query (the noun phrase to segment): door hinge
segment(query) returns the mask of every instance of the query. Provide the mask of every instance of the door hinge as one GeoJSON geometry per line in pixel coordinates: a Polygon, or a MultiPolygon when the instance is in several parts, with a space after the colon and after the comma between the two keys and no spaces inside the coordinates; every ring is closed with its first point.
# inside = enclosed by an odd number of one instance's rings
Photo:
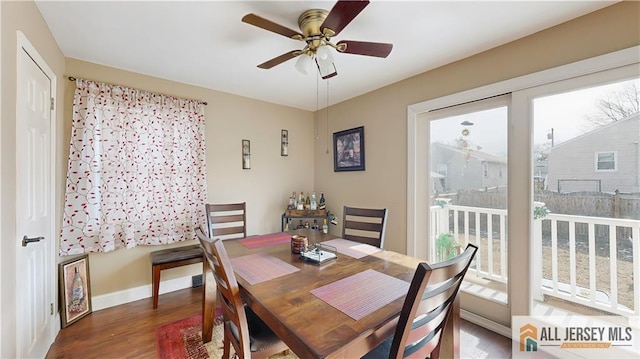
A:
{"type": "Polygon", "coordinates": [[[54,99],[52,96],[50,99],[50,110],[54,110],[54,99]]]}
{"type": "Polygon", "coordinates": [[[50,303],[50,315],[53,315],[54,313],[54,304],[52,303],[50,303]]]}

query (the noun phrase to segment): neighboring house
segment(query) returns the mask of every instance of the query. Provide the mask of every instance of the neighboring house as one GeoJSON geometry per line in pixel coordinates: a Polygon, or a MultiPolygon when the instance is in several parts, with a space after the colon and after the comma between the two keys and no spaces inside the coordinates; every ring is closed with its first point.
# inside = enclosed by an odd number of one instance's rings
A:
{"type": "Polygon", "coordinates": [[[611,193],[618,191],[624,193],[635,193],[640,192],[640,112],[623,119],[610,123],[553,147],[548,154],[548,189],[554,191],[565,192],[589,191],[611,193]]]}
{"type": "Polygon", "coordinates": [[[436,191],[440,192],[444,191],[448,192],[464,189],[480,189],[490,187],[502,186],[507,184],[507,159],[476,150],[471,149],[459,148],[439,143],[433,143],[431,147],[431,172],[444,176],[440,178],[434,178],[432,173],[433,182],[439,182],[436,186],[436,191]]]}

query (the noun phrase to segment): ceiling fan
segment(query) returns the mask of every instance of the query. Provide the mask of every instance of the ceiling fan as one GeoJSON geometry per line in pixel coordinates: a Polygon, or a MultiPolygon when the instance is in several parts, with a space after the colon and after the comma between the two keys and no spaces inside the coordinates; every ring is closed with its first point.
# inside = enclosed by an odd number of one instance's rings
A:
{"type": "Polygon", "coordinates": [[[313,9],[303,12],[298,19],[298,25],[301,32],[296,31],[251,13],[244,16],[242,21],[260,28],[306,43],[303,49],[290,51],[258,65],[259,68],[268,69],[294,58],[298,57],[296,68],[301,72],[307,74],[314,60],[322,78],[326,79],[337,75],[330,48],[334,49],[340,53],[353,54],[386,58],[392,50],[393,45],[388,43],[367,42],[347,40],[343,40],[334,44],[330,39],[339,34],[369,3],[369,0],[348,1],[339,0],[330,11],[319,9],[313,9]]]}

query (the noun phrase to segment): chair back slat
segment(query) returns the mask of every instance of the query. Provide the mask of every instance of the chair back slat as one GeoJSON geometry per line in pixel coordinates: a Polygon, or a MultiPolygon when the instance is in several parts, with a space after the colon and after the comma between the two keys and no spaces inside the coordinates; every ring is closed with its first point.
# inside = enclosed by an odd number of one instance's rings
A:
{"type": "Polygon", "coordinates": [[[423,300],[418,303],[417,313],[428,313],[438,308],[444,303],[448,303],[448,300],[454,297],[457,289],[456,286],[451,286],[444,291],[427,297],[423,295],[423,300]]]}
{"type": "MultiPolygon", "coordinates": [[[[234,215],[224,215],[212,216],[212,223],[216,224],[223,223],[242,222],[246,221],[243,214],[236,214],[234,215]]],[[[214,212],[216,211],[211,211],[214,212]]]]}
{"type": "Polygon", "coordinates": [[[222,204],[209,204],[209,206],[212,211],[219,212],[241,211],[245,211],[246,203],[244,202],[240,203],[222,204]]]}
{"type": "Polygon", "coordinates": [[[417,268],[406,297],[392,342],[389,358],[438,358],[442,339],[442,333],[451,314],[453,304],[465,274],[477,250],[476,246],[469,244],[463,253],[452,259],[436,264],[431,267],[426,263],[420,263],[417,268]]]}
{"type": "Polygon", "coordinates": [[[214,229],[214,233],[216,237],[220,237],[235,234],[242,234],[244,238],[244,235],[245,227],[221,227],[223,228],[218,228],[214,229]]]}
{"type": "Polygon", "coordinates": [[[206,204],[205,208],[207,216],[207,220],[209,231],[208,233],[210,238],[220,238],[225,239],[238,238],[242,238],[246,237],[246,202],[241,203],[221,204],[206,204]]]}
{"type": "Polygon", "coordinates": [[[379,239],[375,238],[360,236],[345,234],[343,238],[348,240],[365,244],[368,244],[377,247],[379,247],[380,240],[379,239]]]}
{"type": "Polygon", "coordinates": [[[344,212],[346,215],[350,215],[355,216],[362,217],[383,218],[386,213],[386,209],[370,209],[351,207],[345,207],[344,212]]]}
{"type": "Polygon", "coordinates": [[[404,358],[409,359],[420,359],[429,358],[433,352],[435,348],[439,345],[440,337],[440,333],[423,339],[420,343],[410,347],[404,352],[404,358]]]}
{"type": "Polygon", "coordinates": [[[346,220],[344,224],[347,228],[355,230],[372,231],[377,232],[381,232],[382,230],[383,225],[380,223],[374,223],[362,222],[346,220]]]}
{"type": "Polygon", "coordinates": [[[386,227],[386,221],[388,212],[387,209],[373,209],[349,207],[344,206],[343,211],[343,226],[342,237],[345,239],[368,244],[381,248],[384,246],[384,238],[386,227]]]}
{"type": "Polygon", "coordinates": [[[222,312],[225,329],[225,336],[229,337],[236,353],[242,358],[251,358],[249,332],[246,314],[244,308],[244,304],[240,295],[240,291],[228,256],[221,239],[210,240],[201,228],[197,228],[195,231],[217,283],[216,287],[222,312]]]}
{"type": "MultiPolygon", "coordinates": [[[[452,260],[448,260],[443,262],[437,263],[431,266],[431,279],[432,283],[441,283],[457,275],[461,275],[464,270],[465,264],[465,260],[448,263],[452,260]]],[[[465,257],[465,251],[460,255],[465,257]]]]}

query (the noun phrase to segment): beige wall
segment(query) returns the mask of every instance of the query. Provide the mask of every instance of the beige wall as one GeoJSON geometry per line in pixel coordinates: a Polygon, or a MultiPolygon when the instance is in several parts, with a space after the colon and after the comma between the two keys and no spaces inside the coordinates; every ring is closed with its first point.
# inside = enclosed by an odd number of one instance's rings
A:
{"type": "MultiPolygon", "coordinates": [[[[328,137],[331,142],[333,132],[365,125],[366,171],[333,173],[332,150],[325,154],[326,146],[315,146],[315,183],[317,189],[325,192],[329,209],[341,218],[343,205],[382,207],[390,208],[385,243],[385,248],[406,254],[407,136],[407,106],[428,100],[573,62],[630,47],[640,45],[640,2],[622,2],[530,36],[388,86],[348,101],[329,107],[328,131],[325,111],[318,114],[317,125],[321,130],[319,143],[324,144],[328,137]]],[[[341,233],[341,222],[337,227],[332,226],[331,233],[341,233]]]]}
{"type": "MultiPolygon", "coordinates": [[[[0,357],[5,358],[15,357],[16,349],[15,325],[17,304],[15,300],[16,274],[16,243],[18,236],[16,230],[15,203],[16,199],[15,162],[16,145],[15,141],[16,121],[16,74],[17,40],[16,30],[20,30],[34,47],[58,77],[62,76],[64,69],[64,57],[48,29],[37,8],[33,2],[13,2],[1,1],[1,52],[2,56],[1,81],[2,90],[1,95],[1,149],[0,168],[1,184],[1,213],[0,254],[1,280],[0,293],[2,305],[0,307],[0,324],[2,328],[0,357]]],[[[62,98],[62,84],[58,81],[58,88],[54,90],[58,99],[62,98]]],[[[62,119],[62,108],[58,105],[56,117],[62,119]]],[[[57,126],[56,131],[60,132],[57,126]]]]}
{"type": "MultiPolygon", "coordinates": [[[[210,203],[247,202],[247,235],[280,231],[280,216],[292,191],[312,191],[313,179],[313,116],[310,112],[263,102],[193,86],[120,70],[73,59],[67,59],[65,75],[118,84],[149,91],[206,101],[205,113],[208,198],[210,203]],[[241,164],[241,139],[251,139],[251,170],[243,170],[241,164]],[[281,128],[289,131],[289,157],[280,157],[280,138],[281,128]]],[[[161,249],[157,246],[140,246],[133,249],[91,254],[89,258],[92,296],[96,296],[145,285],[151,284],[151,271],[148,252],[161,249]]],[[[64,118],[62,158],[67,158],[71,121],[71,110],[75,83],[64,79],[64,118]]],[[[197,264],[162,272],[163,280],[201,273],[201,265],[197,264]]],[[[196,243],[192,242],[165,246],[163,248],[196,243]]],[[[66,169],[66,161],[62,168],[66,169]]]]}
{"type": "MultiPolygon", "coordinates": [[[[329,209],[341,217],[342,205],[385,207],[390,209],[386,248],[401,252],[406,250],[406,234],[407,106],[416,103],[640,44],[640,2],[624,2],[500,47],[414,77],[331,107],[327,121],[326,111],[321,111],[316,122],[320,138],[314,142],[313,113],[252,100],[205,89],[70,59],[65,60],[33,2],[13,2],[1,1],[1,78],[0,167],[1,171],[0,262],[0,320],[2,327],[0,357],[15,357],[15,215],[15,147],[16,29],[23,32],[59,77],[57,92],[58,139],[57,188],[62,194],[65,178],[73,84],[62,77],[70,75],[184,97],[201,99],[210,103],[205,109],[209,202],[248,201],[248,234],[279,230],[279,216],[290,192],[315,190],[326,194],[329,209]],[[365,125],[366,151],[366,172],[333,173],[332,149],[325,153],[332,132],[365,125]],[[252,170],[242,171],[240,163],[240,142],[243,138],[252,140],[252,170]],[[290,137],[289,157],[279,157],[280,129],[288,129],[290,137]]],[[[94,296],[150,284],[149,251],[158,247],[139,247],[133,249],[90,255],[92,290],[94,296]]],[[[200,268],[195,266],[169,271],[162,278],[167,279],[198,273],[200,268]]],[[[331,231],[338,234],[341,228],[332,226],[331,231]]],[[[59,194],[58,208],[63,208],[59,194]]]]}

